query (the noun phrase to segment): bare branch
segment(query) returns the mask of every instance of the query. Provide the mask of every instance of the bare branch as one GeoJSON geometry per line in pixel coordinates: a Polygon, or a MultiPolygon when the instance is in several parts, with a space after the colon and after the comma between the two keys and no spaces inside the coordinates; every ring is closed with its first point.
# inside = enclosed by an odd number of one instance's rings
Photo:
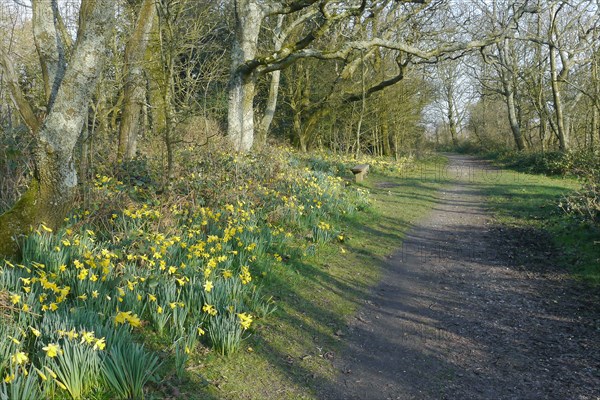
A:
{"type": "Polygon", "coordinates": [[[396,62],[399,68],[398,74],[391,78],[382,81],[366,90],[363,97],[363,93],[358,93],[349,95],[344,98],[342,102],[348,103],[362,100],[364,98],[369,98],[373,94],[380,91],[401,81],[404,77],[404,73],[406,68],[410,62],[410,56],[403,60],[402,61],[400,56],[396,57],[396,62]]]}
{"type": "Polygon", "coordinates": [[[36,115],[33,108],[25,96],[19,84],[19,80],[11,60],[6,53],[3,48],[0,47],[0,70],[2,70],[4,74],[4,79],[9,89],[9,92],[12,100],[27,127],[33,132],[37,132],[40,126],[40,121],[36,115]]]}

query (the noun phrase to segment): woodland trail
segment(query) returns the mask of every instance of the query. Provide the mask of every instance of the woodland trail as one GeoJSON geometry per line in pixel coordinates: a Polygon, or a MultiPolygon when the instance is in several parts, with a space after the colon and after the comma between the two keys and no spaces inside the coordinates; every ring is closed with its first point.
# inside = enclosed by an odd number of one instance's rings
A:
{"type": "Polygon", "coordinates": [[[346,399],[561,399],[600,400],[600,318],[598,296],[551,264],[555,254],[543,232],[494,226],[490,213],[485,209],[484,196],[472,176],[490,166],[471,157],[450,155],[450,167],[455,173],[456,181],[443,191],[433,211],[409,232],[401,249],[388,259],[382,281],[373,291],[349,326],[342,352],[336,356],[335,365],[340,372],[339,382],[323,389],[319,398],[335,400],[346,399]],[[528,254],[525,264],[519,254],[528,254]]]}

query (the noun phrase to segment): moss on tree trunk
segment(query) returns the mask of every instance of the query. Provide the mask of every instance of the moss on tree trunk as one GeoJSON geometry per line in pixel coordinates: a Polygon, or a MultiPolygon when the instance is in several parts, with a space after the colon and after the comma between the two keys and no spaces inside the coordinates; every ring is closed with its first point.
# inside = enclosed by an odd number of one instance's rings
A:
{"type": "Polygon", "coordinates": [[[53,229],[59,228],[63,222],[71,203],[72,197],[71,193],[62,193],[61,205],[56,203],[56,193],[52,194],[50,189],[45,187],[36,179],[32,179],[29,188],[13,207],[0,216],[0,256],[12,258],[18,258],[20,251],[19,241],[21,235],[25,235],[33,229],[37,228],[38,224],[43,223],[47,226],[53,229]]]}

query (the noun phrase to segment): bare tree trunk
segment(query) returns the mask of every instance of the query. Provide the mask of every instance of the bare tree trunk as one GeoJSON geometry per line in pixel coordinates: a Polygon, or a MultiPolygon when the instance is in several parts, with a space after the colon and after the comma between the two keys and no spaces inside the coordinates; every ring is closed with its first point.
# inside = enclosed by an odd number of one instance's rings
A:
{"type": "MultiPolygon", "coordinates": [[[[279,69],[271,73],[271,79],[267,101],[264,114],[259,124],[257,131],[257,143],[262,146],[265,145],[270,127],[273,120],[277,104],[279,88],[280,84],[281,72],[279,69]]],[[[277,26],[274,32],[274,50],[279,51],[282,46],[284,38],[282,35],[282,27],[284,18],[284,14],[278,16],[277,26]]]]}
{"type": "Polygon", "coordinates": [[[299,138],[300,146],[301,151],[306,152],[311,146],[314,142],[316,137],[315,133],[317,130],[318,124],[324,117],[328,116],[331,112],[331,108],[324,104],[322,104],[318,109],[311,113],[304,123],[304,124],[301,128],[301,133],[299,138]]]}
{"type": "Polygon", "coordinates": [[[512,84],[504,86],[507,93],[505,100],[507,106],[509,122],[515,143],[518,151],[521,151],[525,149],[525,145],[523,137],[520,128],[516,108],[514,90],[512,84]]]}
{"type": "Polygon", "coordinates": [[[135,156],[137,145],[137,138],[139,131],[141,111],[146,98],[145,86],[142,63],[147,47],[149,34],[152,27],[156,11],[155,0],[144,0],[142,4],[133,34],[126,46],[125,51],[125,66],[127,70],[124,93],[124,101],[121,118],[117,156],[117,162],[131,159],[135,156]]]}
{"type": "Polygon", "coordinates": [[[562,152],[568,150],[568,139],[565,127],[565,122],[564,113],[561,90],[560,91],[558,72],[556,62],[556,49],[552,44],[550,47],[550,59],[551,79],[551,83],[556,123],[557,133],[559,141],[559,147],[562,152]]]}
{"type": "Polygon", "coordinates": [[[111,32],[109,22],[114,19],[114,2],[110,0],[99,0],[92,3],[93,7],[85,10],[86,19],[84,28],[79,31],[76,48],[64,76],[57,89],[55,99],[43,124],[37,133],[38,142],[34,153],[35,159],[35,172],[29,188],[17,203],[8,211],[0,216],[0,255],[15,255],[19,249],[13,237],[27,232],[29,228],[43,222],[53,229],[62,224],[65,215],[72,206],[72,199],[76,189],[77,177],[73,155],[76,143],[87,115],[88,104],[102,68],[107,41],[107,33],[111,32]]]}
{"type": "Polygon", "coordinates": [[[458,135],[456,123],[456,117],[454,112],[455,108],[454,101],[454,97],[450,89],[448,92],[448,106],[447,115],[449,126],[449,130],[451,137],[452,142],[454,146],[458,146],[458,135]]]}
{"type": "Polygon", "coordinates": [[[81,186],[85,189],[87,181],[87,177],[89,176],[88,168],[89,142],[90,136],[89,109],[85,119],[80,136],[79,167],[78,175],[81,186]]]}
{"type": "Polygon", "coordinates": [[[164,138],[167,155],[167,164],[166,175],[167,181],[163,185],[164,190],[170,189],[175,177],[174,171],[175,167],[174,145],[173,134],[177,124],[175,116],[175,111],[173,105],[174,81],[174,69],[173,60],[169,55],[167,63],[167,71],[166,81],[163,90],[164,90],[163,94],[165,122],[164,138]]]}
{"type": "Polygon", "coordinates": [[[302,132],[301,111],[299,98],[296,90],[290,90],[290,100],[289,104],[292,111],[292,142],[300,147],[302,146],[302,132]]]}
{"type": "Polygon", "coordinates": [[[271,80],[267,103],[264,114],[258,126],[257,133],[257,143],[262,146],[266,144],[268,133],[275,114],[277,103],[281,72],[278,70],[271,73],[271,80]]]}
{"type": "Polygon", "coordinates": [[[396,161],[400,160],[399,159],[399,136],[398,132],[395,132],[394,137],[394,156],[396,161]]]}
{"type": "Polygon", "coordinates": [[[595,135],[598,135],[598,142],[600,145],[600,77],[598,73],[598,69],[599,55],[595,54],[591,67],[591,74],[592,80],[594,87],[594,95],[592,101],[592,107],[593,107],[590,139],[591,149],[593,150],[595,146],[595,135]]]}
{"type": "Polygon", "coordinates": [[[364,116],[364,103],[361,107],[361,111],[359,113],[359,119],[357,124],[356,135],[356,143],[355,156],[356,160],[359,156],[361,151],[361,132],[362,124],[364,116]]]}
{"type": "Polygon", "coordinates": [[[235,150],[245,152],[251,149],[254,139],[254,111],[253,102],[255,94],[255,76],[254,71],[247,68],[245,62],[254,59],[257,53],[258,43],[258,38],[262,21],[264,17],[264,13],[259,4],[252,0],[235,0],[236,33],[232,53],[232,58],[228,98],[228,136],[235,150]]]}
{"type": "Polygon", "coordinates": [[[308,145],[306,136],[302,134],[300,134],[299,137],[299,148],[301,152],[306,153],[308,150],[308,145]]]}
{"type": "Polygon", "coordinates": [[[357,125],[356,142],[356,147],[355,158],[358,158],[360,156],[361,146],[361,130],[365,112],[366,108],[366,81],[365,72],[364,55],[364,51],[361,56],[361,62],[362,66],[361,71],[361,92],[362,96],[361,103],[361,107],[359,115],[359,120],[357,125]]]}
{"type": "Polygon", "coordinates": [[[599,120],[600,114],[597,107],[594,105],[592,112],[591,130],[590,135],[590,149],[594,150],[595,146],[595,135],[599,133],[599,120]]]}
{"type": "Polygon", "coordinates": [[[505,100],[507,107],[509,122],[513,136],[514,141],[518,151],[521,151],[525,149],[525,144],[520,127],[516,105],[514,80],[512,68],[513,63],[509,63],[510,57],[508,52],[507,39],[502,45],[498,45],[498,53],[501,61],[502,67],[501,79],[504,92],[505,100]]]}
{"type": "Polygon", "coordinates": [[[379,137],[379,126],[375,123],[373,130],[374,128],[373,135],[373,155],[377,156],[381,155],[380,149],[380,145],[381,143],[379,137]]]}
{"type": "Polygon", "coordinates": [[[388,115],[387,110],[382,113],[382,123],[381,128],[382,132],[383,150],[383,154],[386,156],[390,156],[391,154],[390,138],[389,131],[389,126],[388,115]]]}
{"type": "Polygon", "coordinates": [[[32,20],[34,37],[34,41],[39,58],[41,67],[44,86],[46,103],[48,112],[51,107],[64,74],[66,65],[65,66],[64,50],[63,45],[58,34],[58,30],[55,21],[57,21],[58,11],[57,0],[32,0],[32,20]]]}
{"type": "Polygon", "coordinates": [[[172,137],[171,139],[171,134],[173,131],[173,125],[172,112],[167,111],[165,118],[165,128],[164,137],[167,155],[167,168],[166,173],[167,181],[163,183],[163,189],[171,188],[170,187],[175,178],[174,169],[175,164],[174,159],[174,145],[172,137]]]}

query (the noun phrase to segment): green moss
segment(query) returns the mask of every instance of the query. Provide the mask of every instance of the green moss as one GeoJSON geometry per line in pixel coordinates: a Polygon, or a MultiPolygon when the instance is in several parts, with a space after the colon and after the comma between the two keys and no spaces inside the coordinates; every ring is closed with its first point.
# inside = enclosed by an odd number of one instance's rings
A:
{"type": "Polygon", "coordinates": [[[32,178],[28,189],[12,208],[0,216],[0,256],[12,258],[18,256],[19,249],[18,242],[13,238],[29,233],[32,227],[36,227],[42,223],[55,230],[60,227],[68,210],[71,198],[68,193],[62,193],[62,207],[54,204],[48,199],[52,198],[50,188],[43,189],[38,180],[32,178]]]}
{"type": "Polygon", "coordinates": [[[0,216],[0,255],[12,258],[18,255],[19,248],[18,243],[15,238],[28,232],[31,226],[34,225],[38,211],[37,199],[40,192],[38,180],[32,179],[28,189],[12,208],[0,216]]]}

